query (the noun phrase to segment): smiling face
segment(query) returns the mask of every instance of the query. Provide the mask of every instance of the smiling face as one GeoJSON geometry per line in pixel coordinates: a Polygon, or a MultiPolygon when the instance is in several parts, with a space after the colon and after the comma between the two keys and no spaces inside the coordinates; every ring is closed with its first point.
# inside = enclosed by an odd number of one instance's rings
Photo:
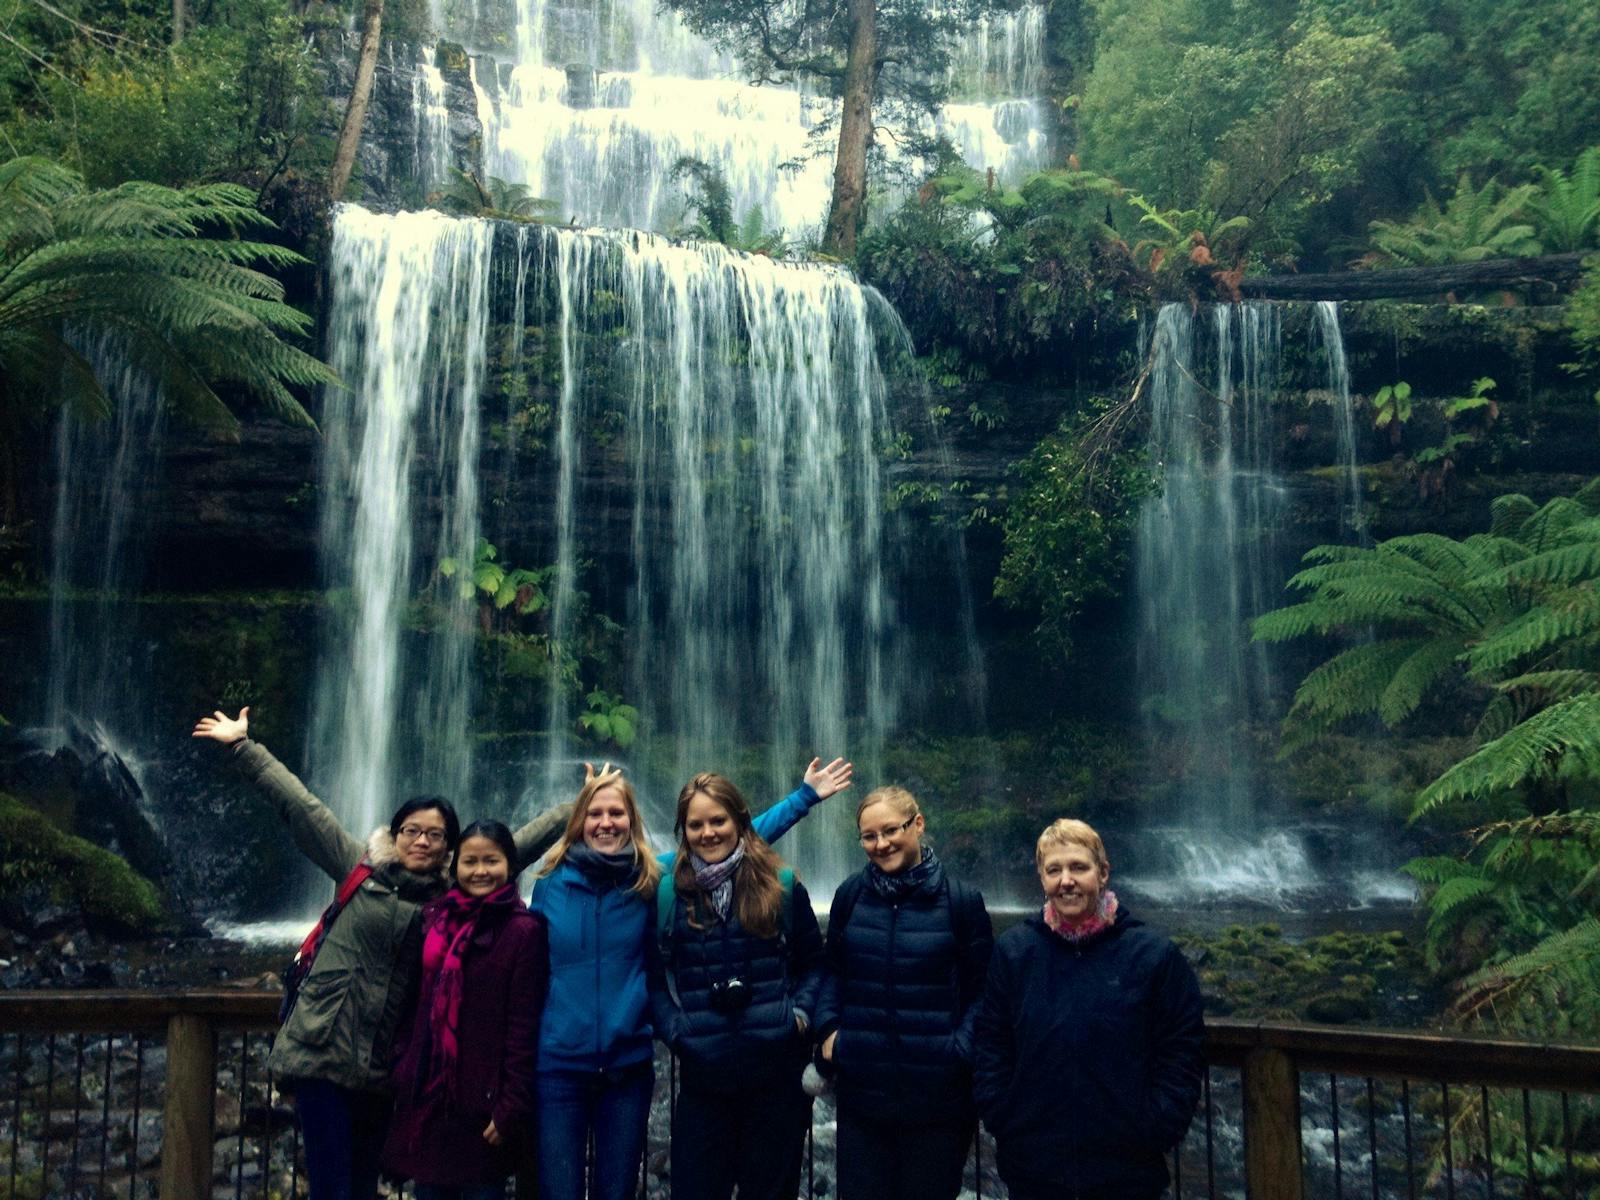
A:
{"type": "Polygon", "coordinates": [[[704,792],[698,792],[689,800],[684,819],[684,839],[688,847],[705,862],[711,864],[720,862],[731,856],[739,841],[739,827],[733,815],[718,802],[704,792]]]}
{"type": "Polygon", "coordinates": [[[457,887],[468,896],[488,895],[505,885],[510,877],[510,864],[500,846],[492,839],[482,836],[473,836],[463,840],[458,849],[456,864],[457,887]]]}
{"type": "Polygon", "coordinates": [[[858,814],[858,826],[862,847],[871,861],[887,874],[895,874],[910,868],[922,860],[921,839],[926,827],[921,812],[909,816],[888,802],[881,801],[865,805],[858,814]]]}
{"type": "Polygon", "coordinates": [[[1069,922],[1081,921],[1096,914],[1100,896],[1109,877],[1109,867],[1100,865],[1089,848],[1077,843],[1053,843],[1042,850],[1039,862],[1039,876],[1045,896],[1058,916],[1069,922]]]}
{"type": "Polygon", "coordinates": [[[435,808],[423,808],[409,814],[395,835],[395,849],[405,870],[420,874],[432,872],[441,866],[448,854],[446,821],[443,812],[435,808]]]}
{"type": "Polygon", "coordinates": [[[630,811],[620,788],[611,784],[596,791],[591,798],[585,813],[582,835],[585,845],[598,852],[608,854],[620,853],[630,844],[632,836],[630,811]]]}

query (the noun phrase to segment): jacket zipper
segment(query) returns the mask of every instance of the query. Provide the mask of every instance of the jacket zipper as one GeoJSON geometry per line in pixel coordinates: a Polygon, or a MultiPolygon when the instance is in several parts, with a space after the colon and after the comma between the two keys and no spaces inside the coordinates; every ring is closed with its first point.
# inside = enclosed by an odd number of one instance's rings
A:
{"type": "Polygon", "coordinates": [[[600,936],[601,932],[601,920],[600,907],[602,896],[595,893],[592,907],[594,922],[594,937],[593,942],[594,960],[595,1012],[594,1029],[596,1070],[603,1069],[604,1065],[601,1061],[601,1042],[600,1017],[604,1010],[602,1003],[600,936]]]}

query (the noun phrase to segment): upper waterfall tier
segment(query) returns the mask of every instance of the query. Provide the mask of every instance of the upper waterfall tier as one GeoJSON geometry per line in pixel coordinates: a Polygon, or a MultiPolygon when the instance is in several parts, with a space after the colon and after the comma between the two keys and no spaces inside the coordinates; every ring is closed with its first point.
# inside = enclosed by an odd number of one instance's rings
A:
{"type": "MultiPolygon", "coordinates": [[[[513,14],[515,54],[489,49],[477,71],[484,171],[524,185],[556,203],[561,219],[581,224],[668,230],[683,223],[685,187],[669,177],[674,162],[689,156],[718,166],[730,186],[735,217],[796,236],[821,225],[831,195],[831,155],[809,135],[834,117],[836,102],[795,87],[749,85],[746,71],[647,0],[582,0],[566,5],[545,0],[518,0],[513,14]]],[[[1010,177],[1043,164],[1046,142],[1039,103],[1045,19],[1041,5],[980,20],[953,48],[949,81],[952,100],[925,132],[943,134],[975,168],[1010,177]]],[[[471,45],[489,42],[481,30],[483,12],[439,13],[439,29],[471,45]]],[[[418,114],[440,110],[426,86],[417,87],[418,114]]],[[[436,171],[437,154],[418,151],[419,170],[436,171]]]]}

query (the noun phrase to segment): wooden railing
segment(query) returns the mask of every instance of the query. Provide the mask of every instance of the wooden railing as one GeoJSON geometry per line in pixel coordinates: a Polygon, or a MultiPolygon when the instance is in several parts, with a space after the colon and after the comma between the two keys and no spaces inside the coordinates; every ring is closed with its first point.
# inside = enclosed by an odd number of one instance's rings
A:
{"type": "MultiPolygon", "coordinates": [[[[1305,1200],[1307,1171],[1303,1143],[1302,1098],[1321,1076],[1332,1082],[1335,1181],[1339,1179],[1339,1076],[1364,1082],[1369,1099],[1376,1080],[1414,1081],[1421,1086],[1444,1088],[1445,1158],[1451,1157],[1450,1086],[1482,1093],[1482,1164],[1493,1196],[1496,1161],[1488,1088],[1520,1090],[1525,1112],[1531,1092],[1559,1094],[1562,1114],[1568,1114],[1568,1097],[1600,1093],[1600,1046],[1560,1045],[1436,1034],[1221,1019],[1208,1021],[1208,1058],[1214,1074],[1238,1072],[1243,1134],[1243,1177],[1251,1200],[1305,1200]]],[[[161,1197],[185,1199],[212,1195],[218,1035],[245,1033],[243,1062],[251,1034],[273,1029],[279,998],[275,993],[238,990],[191,990],[163,992],[0,992],[0,1055],[15,1046],[15,1092],[6,1095],[6,1072],[0,1069],[0,1118],[13,1117],[7,1138],[15,1193],[25,1040],[63,1035],[164,1033],[166,1053],[159,1180],[161,1197]]],[[[1199,1189],[1180,1167],[1180,1195],[1216,1191],[1212,1137],[1212,1087],[1208,1076],[1204,1109],[1191,1133],[1191,1149],[1203,1145],[1207,1187],[1199,1189]]],[[[1380,1195],[1375,1115],[1369,1105],[1365,1114],[1372,1143],[1370,1193],[1380,1195]]],[[[1571,1117],[1566,1128],[1567,1194],[1580,1195],[1574,1173],[1571,1117]]],[[[1460,1159],[1450,1165],[1445,1194],[1454,1194],[1456,1173],[1467,1169],[1460,1159]]],[[[1411,1110],[1406,1108],[1406,1154],[1411,1154],[1411,1110]]],[[[83,1073],[83,1037],[77,1038],[78,1072],[83,1073]]],[[[1531,1170],[1535,1150],[1530,1139],[1524,1146],[1531,1170]]],[[[104,1071],[111,1080],[110,1049],[104,1071]]],[[[1522,1132],[1532,1140],[1531,1120],[1522,1132]]]]}

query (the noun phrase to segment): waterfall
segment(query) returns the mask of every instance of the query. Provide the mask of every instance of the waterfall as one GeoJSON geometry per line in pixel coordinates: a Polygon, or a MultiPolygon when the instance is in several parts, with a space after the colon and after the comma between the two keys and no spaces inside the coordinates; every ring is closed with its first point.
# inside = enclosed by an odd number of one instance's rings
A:
{"type": "Polygon", "coordinates": [[[1338,452],[1345,496],[1342,504],[1340,526],[1343,534],[1366,542],[1368,538],[1362,511],[1362,501],[1350,380],[1339,317],[1338,301],[1319,301],[1313,305],[1314,325],[1327,362],[1327,384],[1334,410],[1338,452]]]}
{"type": "MultiPolygon", "coordinates": [[[[729,186],[736,221],[754,216],[765,229],[783,229],[791,238],[818,229],[831,197],[831,157],[814,153],[811,131],[834,118],[837,103],[804,87],[746,84],[740,66],[649,0],[577,1],[517,0],[514,60],[496,72],[497,84],[483,111],[485,170],[556,202],[562,218],[584,224],[664,230],[678,226],[685,214],[684,185],[669,175],[678,158],[694,157],[718,166],[729,186]]],[[[982,19],[954,45],[949,78],[954,98],[925,131],[946,135],[975,167],[1012,178],[1044,164],[1046,143],[1040,98],[1046,17],[1043,5],[1032,4],[982,19]]]]}
{"type": "MultiPolygon", "coordinates": [[[[747,746],[766,746],[761,785],[788,788],[810,756],[848,753],[868,765],[896,713],[878,451],[890,436],[877,344],[886,336],[899,345],[905,331],[881,299],[838,268],[786,265],[714,246],[679,246],[652,235],[539,229],[532,276],[545,274],[562,374],[556,429],[556,577],[551,634],[559,644],[572,636],[572,598],[582,554],[576,517],[585,510],[582,425],[608,404],[624,404],[631,506],[630,689],[656,746],[651,759],[675,783],[707,767],[732,771],[747,746]],[[615,297],[621,309],[596,313],[592,296],[615,297]]],[[[564,744],[573,724],[564,686],[555,680],[550,691],[550,744],[543,784],[555,797],[570,789],[564,744]]],[[[848,864],[839,838],[823,836],[824,817],[802,832],[808,866],[836,879],[848,864]]]]}
{"type": "Polygon", "coordinates": [[[413,159],[418,182],[424,190],[437,187],[447,181],[451,162],[450,116],[447,104],[446,83],[430,49],[424,49],[413,71],[413,159]]]}
{"type": "MultiPolygon", "coordinates": [[[[1232,899],[1279,906],[1326,894],[1328,886],[1308,849],[1308,832],[1272,821],[1269,787],[1256,770],[1250,725],[1268,718],[1281,690],[1266,648],[1249,640],[1248,620],[1282,603],[1282,585],[1290,570],[1278,533],[1287,515],[1287,484],[1275,465],[1269,406],[1280,386],[1283,309],[1264,301],[1192,311],[1188,305],[1165,304],[1156,315],[1151,346],[1149,460],[1159,476],[1161,493],[1145,502],[1136,533],[1135,578],[1139,623],[1137,655],[1138,692],[1149,745],[1175,789],[1147,833],[1136,887],[1168,902],[1232,899]]],[[[1320,302],[1309,309],[1309,324],[1326,360],[1326,379],[1341,462],[1341,527],[1349,538],[1361,535],[1349,377],[1336,304],[1320,302]]]]}
{"type": "Polygon", "coordinates": [[[111,411],[102,418],[88,417],[65,405],[58,414],[55,441],[55,491],[51,546],[49,624],[44,706],[45,723],[65,742],[70,718],[103,723],[111,730],[126,735],[145,712],[139,685],[149,674],[135,662],[134,615],[127,607],[125,593],[142,574],[145,494],[159,468],[166,418],[163,392],[147,375],[132,365],[116,333],[104,332],[72,339],[103,388],[111,411]]]}
{"type": "Polygon", "coordinates": [[[426,791],[464,797],[472,768],[468,728],[474,602],[458,585],[471,578],[478,528],[479,403],[485,364],[491,224],[424,213],[382,217],[345,205],[336,212],[330,256],[330,359],[344,382],[325,393],[321,474],[321,545],[325,582],[334,592],[321,652],[308,758],[310,774],[350,829],[365,830],[384,820],[403,796],[426,791]],[[410,651],[408,605],[424,591],[433,596],[432,633],[426,652],[410,651]],[[446,558],[460,565],[454,578],[442,581],[435,572],[446,558]]]}
{"type": "Polygon", "coordinates": [[[1208,339],[1187,306],[1168,303],[1157,314],[1152,348],[1150,462],[1160,475],[1161,493],[1144,504],[1137,529],[1136,578],[1139,618],[1138,689],[1153,744],[1165,744],[1179,755],[1184,778],[1181,808],[1187,820],[1219,827],[1252,817],[1256,784],[1240,739],[1254,703],[1270,691],[1270,670],[1263,652],[1250,644],[1245,622],[1268,603],[1278,583],[1268,573],[1279,564],[1275,538],[1284,490],[1272,467],[1264,431],[1281,341],[1279,311],[1266,303],[1212,307],[1208,339]]]}

